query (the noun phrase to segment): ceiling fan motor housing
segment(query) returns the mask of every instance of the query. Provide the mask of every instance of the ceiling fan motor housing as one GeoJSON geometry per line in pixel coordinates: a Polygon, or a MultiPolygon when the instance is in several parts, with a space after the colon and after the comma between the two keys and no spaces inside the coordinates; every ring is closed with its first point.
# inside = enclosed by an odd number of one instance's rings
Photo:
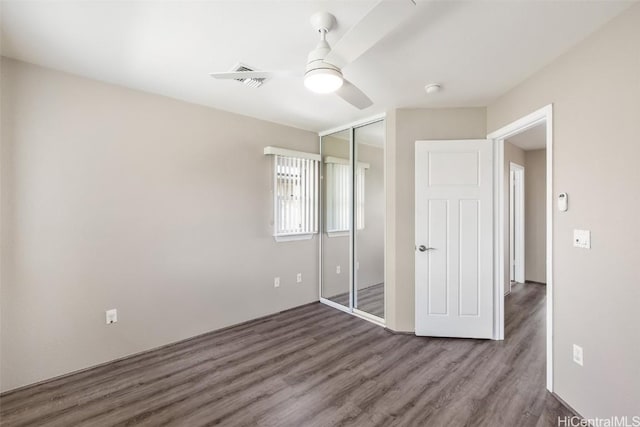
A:
{"type": "Polygon", "coordinates": [[[327,12],[318,12],[311,16],[310,22],[313,28],[320,33],[320,40],[314,49],[308,55],[306,70],[305,74],[315,70],[333,70],[341,75],[341,70],[337,67],[324,61],[324,60],[331,50],[331,48],[326,40],[326,34],[336,25],[336,20],[334,16],[327,12]]]}
{"type": "Polygon", "coordinates": [[[330,51],[331,49],[327,42],[325,40],[321,40],[318,44],[315,49],[310,52],[308,56],[308,60],[306,68],[306,72],[319,69],[331,69],[340,72],[339,68],[332,64],[325,62],[324,59],[330,51]]]}

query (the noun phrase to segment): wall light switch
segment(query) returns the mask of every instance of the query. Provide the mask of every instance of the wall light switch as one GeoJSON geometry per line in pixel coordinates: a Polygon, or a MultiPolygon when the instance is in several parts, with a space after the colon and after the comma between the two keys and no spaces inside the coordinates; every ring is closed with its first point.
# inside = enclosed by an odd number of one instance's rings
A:
{"type": "Polygon", "coordinates": [[[280,277],[275,277],[274,280],[274,288],[278,288],[280,285],[280,277]]]}
{"type": "Polygon", "coordinates": [[[591,248],[590,235],[590,230],[579,230],[575,229],[573,235],[573,239],[574,239],[573,243],[574,247],[589,249],[591,248]]]}
{"type": "Polygon", "coordinates": [[[296,282],[298,283],[302,283],[302,273],[298,273],[296,277],[296,282]]]}
{"type": "Polygon", "coordinates": [[[106,324],[112,324],[117,322],[117,309],[110,309],[105,312],[106,316],[106,324]]]}
{"type": "Polygon", "coordinates": [[[583,366],[583,348],[575,344],[573,346],[573,361],[581,366],[583,366]]]}

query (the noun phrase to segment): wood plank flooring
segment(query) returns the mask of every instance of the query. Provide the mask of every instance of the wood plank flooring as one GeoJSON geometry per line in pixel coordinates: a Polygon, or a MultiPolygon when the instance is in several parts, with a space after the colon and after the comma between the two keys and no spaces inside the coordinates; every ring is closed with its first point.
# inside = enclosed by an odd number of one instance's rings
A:
{"type": "Polygon", "coordinates": [[[365,321],[320,304],[309,305],[199,337],[107,365],[0,396],[0,418],[2,426],[202,426],[206,425],[249,426],[556,426],[558,417],[572,414],[545,390],[544,286],[527,284],[515,287],[506,304],[506,340],[502,342],[479,340],[436,339],[394,334],[365,321]]]}
{"type": "MultiPolygon", "coordinates": [[[[380,283],[375,285],[374,285],[358,290],[357,295],[356,308],[363,311],[381,318],[384,319],[384,283],[380,283]]],[[[349,293],[344,293],[331,298],[330,300],[347,307],[349,306],[349,293]]]]}

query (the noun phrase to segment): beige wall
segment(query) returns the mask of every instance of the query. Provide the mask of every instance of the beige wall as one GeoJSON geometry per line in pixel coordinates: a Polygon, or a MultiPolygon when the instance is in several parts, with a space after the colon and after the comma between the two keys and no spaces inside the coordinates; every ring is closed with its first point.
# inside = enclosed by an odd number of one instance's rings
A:
{"type": "Polygon", "coordinates": [[[484,108],[461,108],[459,109],[401,109],[390,112],[387,116],[386,174],[387,202],[387,241],[385,267],[385,289],[387,313],[387,327],[399,331],[414,331],[415,282],[414,277],[415,268],[414,257],[415,236],[414,227],[414,182],[415,144],[416,140],[463,139],[486,139],[486,113],[484,108]]]}
{"type": "Polygon", "coordinates": [[[6,390],[317,300],[318,239],[275,244],[272,235],[271,161],[261,152],[267,144],[318,153],[317,134],[72,76],[2,58],[2,83],[2,163],[1,390],[6,390]],[[119,323],[106,327],[104,309],[118,308],[119,323]],[[274,289],[273,277],[281,276],[281,287],[274,289]],[[297,272],[303,273],[303,284],[294,283],[297,272]]]}
{"type": "Polygon", "coordinates": [[[503,166],[504,170],[504,219],[505,217],[504,226],[504,269],[503,273],[505,294],[509,292],[510,286],[510,224],[509,220],[510,216],[510,193],[509,189],[510,183],[510,163],[512,162],[524,167],[525,165],[525,152],[520,148],[506,141],[504,143],[504,162],[503,166]]]}
{"type": "Polygon", "coordinates": [[[638,415],[640,408],[640,368],[638,362],[640,351],[640,334],[638,330],[638,307],[640,300],[640,230],[637,226],[640,209],[640,169],[638,162],[640,155],[640,5],[634,5],[599,31],[488,107],[488,130],[493,131],[547,104],[554,105],[553,194],[568,192],[569,210],[563,213],[553,209],[554,321],[553,339],[555,392],[585,417],[608,417],[614,415],[638,415]],[[572,229],[590,229],[592,234],[592,248],[588,250],[572,247],[572,229]],[[572,362],[572,346],[575,342],[584,348],[584,367],[572,362]]]}
{"type": "Polygon", "coordinates": [[[546,148],[537,150],[525,151],[525,258],[525,280],[546,283],[546,148]]]}

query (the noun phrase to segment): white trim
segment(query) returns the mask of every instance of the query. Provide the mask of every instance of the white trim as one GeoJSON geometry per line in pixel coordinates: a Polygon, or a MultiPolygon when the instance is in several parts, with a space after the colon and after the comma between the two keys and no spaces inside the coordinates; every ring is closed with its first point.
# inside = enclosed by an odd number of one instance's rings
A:
{"type": "Polygon", "coordinates": [[[342,230],[340,231],[328,231],[326,232],[327,236],[331,238],[340,237],[345,237],[350,235],[348,234],[350,234],[348,230],[342,230]]]}
{"type": "Polygon", "coordinates": [[[487,139],[506,139],[512,136],[523,132],[547,120],[547,114],[551,114],[552,109],[552,105],[550,104],[546,106],[495,131],[487,135],[487,139]]]}
{"type": "Polygon", "coordinates": [[[498,212],[497,218],[498,222],[495,237],[497,241],[497,248],[496,279],[494,293],[496,300],[494,319],[496,323],[494,333],[494,339],[500,340],[504,339],[504,282],[503,278],[504,270],[504,187],[504,139],[533,127],[543,122],[546,122],[546,148],[547,152],[546,167],[547,187],[546,191],[547,203],[547,224],[546,235],[547,259],[546,288],[547,292],[546,305],[546,371],[547,389],[552,392],[554,387],[553,366],[553,256],[553,202],[553,104],[548,105],[489,134],[486,138],[495,140],[495,155],[496,159],[494,191],[498,193],[499,204],[496,208],[498,212]]]}
{"type": "Polygon", "coordinates": [[[275,235],[273,236],[276,242],[296,241],[301,240],[308,240],[312,239],[313,235],[317,233],[308,233],[306,234],[285,234],[275,235]]]}
{"type": "Polygon", "coordinates": [[[264,147],[264,155],[277,155],[281,156],[308,159],[317,161],[321,161],[321,157],[320,154],[311,153],[298,151],[271,146],[264,147]]]}
{"type": "Polygon", "coordinates": [[[349,314],[352,314],[349,307],[342,305],[331,300],[323,297],[320,297],[320,302],[334,308],[349,314]]]}
{"type": "Polygon", "coordinates": [[[356,308],[354,308],[353,311],[353,315],[376,324],[380,326],[386,326],[385,320],[384,319],[356,308]]]}
{"type": "MultiPolygon", "coordinates": [[[[328,163],[345,165],[349,165],[350,163],[348,159],[341,158],[332,156],[326,156],[324,160],[324,163],[328,163]]],[[[357,162],[357,167],[361,168],[368,169],[370,168],[370,164],[365,162],[357,162]]]]}
{"type": "Polygon", "coordinates": [[[385,327],[386,323],[384,319],[357,309],[356,308],[352,309],[349,308],[324,297],[320,297],[319,302],[326,305],[339,310],[343,312],[362,319],[375,324],[379,326],[385,327]]]}
{"type": "Polygon", "coordinates": [[[553,264],[553,209],[554,205],[553,184],[553,107],[549,104],[546,120],[546,177],[547,181],[546,186],[547,208],[546,245],[547,257],[546,261],[547,265],[546,275],[547,281],[547,300],[546,315],[547,335],[546,339],[547,359],[547,387],[549,391],[553,391],[554,384],[553,369],[553,264]]]}
{"type": "Polygon", "coordinates": [[[504,340],[504,254],[504,232],[503,227],[505,219],[504,214],[504,139],[497,139],[494,144],[494,340],[504,340]]]}
{"type": "Polygon", "coordinates": [[[343,125],[332,128],[318,133],[319,137],[330,135],[339,132],[347,130],[364,126],[372,123],[377,122],[386,118],[386,113],[380,113],[382,114],[375,115],[368,118],[359,120],[343,125]]]}
{"type": "Polygon", "coordinates": [[[323,159],[325,164],[329,163],[334,164],[349,165],[350,163],[348,159],[341,158],[332,156],[327,156],[323,159]]]}
{"type": "Polygon", "coordinates": [[[350,136],[349,145],[349,158],[351,162],[349,169],[349,198],[351,215],[349,217],[349,274],[350,308],[352,313],[355,306],[357,289],[356,290],[357,277],[356,279],[355,259],[355,240],[356,236],[355,227],[355,208],[356,206],[354,194],[356,186],[355,181],[355,128],[351,127],[349,131],[350,136]]]}
{"type": "MultiPolygon", "coordinates": [[[[323,240],[322,235],[324,228],[323,214],[322,213],[324,208],[323,197],[323,190],[324,180],[322,164],[320,163],[318,170],[318,229],[319,233],[318,244],[318,290],[319,302],[323,301],[322,293],[323,273],[322,275],[323,245],[323,240]]],[[[322,156],[322,137],[318,135],[318,144],[320,156],[322,156]]]]}
{"type": "MultiPolygon", "coordinates": [[[[519,283],[525,283],[525,208],[524,204],[525,196],[525,167],[511,161],[509,167],[510,172],[515,172],[520,174],[520,179],[518,187],[520,194],[518,210],[515,209],[515,201],[510,199],[510,206],[514,206],[514,211],[519,213],[517,218],[513,218],[514,222],[513,227],[513,243],[515,251],[516,263],[516,267],[514,267],[514,280],[519,283]],[[517,223],[521,224],[519,229],[514,226],[517,223]]],[[[512,183],[510,181],[510,192],[512,183]]],[[[512,218],[510,212],[510,223],[512,218]]],[[[509,258],[511,264],[511,253],[509,258]]]]}

